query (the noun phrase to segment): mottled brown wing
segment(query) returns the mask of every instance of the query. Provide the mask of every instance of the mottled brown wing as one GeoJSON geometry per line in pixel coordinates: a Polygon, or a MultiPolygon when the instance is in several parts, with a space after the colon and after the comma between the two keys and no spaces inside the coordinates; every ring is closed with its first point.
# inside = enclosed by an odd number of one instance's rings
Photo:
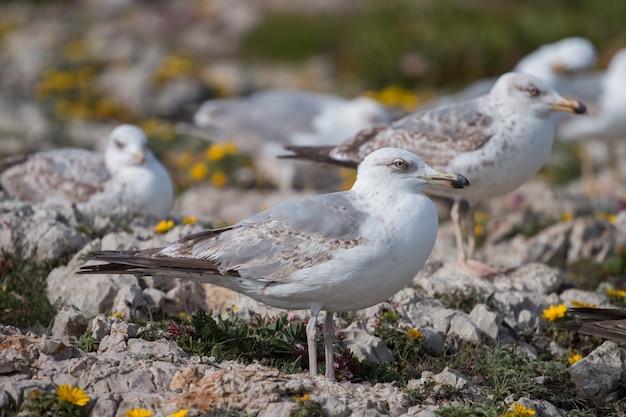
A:
{"type": "Polygon", "coordinates": [[[481,99],[473,101],[445,106],[431,110],[415,113],[397,121],[390,126],[378,125],[360,132],[355,137],[332,150],[329,156],[340,161],[352,161],[359,162],[368,154],[377,149],[388,147],[396,147],[408,150],[420,156],[425,162],[434,167],[441,169],[446,168],[450,160],[462,153],[476,150],[483,146],[492,135],[493,118],[484,112],[481,99]]]}
{"type": "Polygon", "coordinates": [[[11,195],[25,201],[40,202],[75,203],[85,202],[94,194],[102,191],[105,183],[109,178],[102,155],[94,152],[70,148],[33,154],[23,157],[18,163],[14,158],[6,160],[0,166],[7,167],[0,175],[0,185],[11,195]]]}

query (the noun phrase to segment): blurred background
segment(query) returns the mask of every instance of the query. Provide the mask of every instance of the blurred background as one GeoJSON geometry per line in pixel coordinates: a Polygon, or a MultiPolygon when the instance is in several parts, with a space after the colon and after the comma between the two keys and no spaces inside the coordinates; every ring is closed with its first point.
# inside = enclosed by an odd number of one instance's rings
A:
{"type": "Polygon", "coordinates": [[[180,191],[195,182],[210,182],[219,187],[237,183],[234,171],[250,162],[231,148],[211,151],[208,143],[176,127],[181,123],[191,123],[194,111],[205,99],[243,95],[265,88],[296,88],[335,94],[350,98],[364,94],[377,98],[395,114],[411,111],[425,102],[460,89],[474,81],[510,71],[520,59],[542,45],[570,36],[585,36],[596,46],[598,57],[595,69],[604,69],[615,51],[626,46],[626,2],[622,0],[587,1],[497,0],[249,0],[88,0],[80,1],[38,1],[0,2],[0,156],[48,149],[68,145],[102,150],[111,128],[124,121],[141,126],[151,138],[151,146],[169,169],[180,191]]]}

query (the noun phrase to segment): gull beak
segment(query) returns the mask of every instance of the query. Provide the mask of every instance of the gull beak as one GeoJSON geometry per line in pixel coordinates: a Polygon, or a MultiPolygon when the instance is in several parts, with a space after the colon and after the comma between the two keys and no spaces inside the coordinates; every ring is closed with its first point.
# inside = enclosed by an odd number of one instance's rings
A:
{"type": "Polygon", "coordinates": [[[145,160],[145,156],[144,152],[140,151],[138,151],[132,153],[132,158],[140,165],[142,165],[143,164],[145,160]]]}
{"type": "Polygon", "coordinates": [[[467,178],[460,174],[449,172],[437,171],[437,173],[432,175],[427,175],[420,177],[425,180],[426,180],[428,184],[433,185],[439,185],[457,189],[464,188],[470,188],[470,184],[467,178]]]}
{"type": "Polygon", "coordinates": [[[555,73],[559,74],[564,73],[567,71],[568,67],[563,63],[559,61],[553,65],[552,64],[552,69],[555,73]]]}
{"type": "Polygon", "coordinates": [[[554,110],[568,112],[578,114],[586,114],[587,110],[586,106],[581,102],[577,100],[569,99],[565,98],[561,101],[556,103],[552,103],[551,106],[554,110]]]}

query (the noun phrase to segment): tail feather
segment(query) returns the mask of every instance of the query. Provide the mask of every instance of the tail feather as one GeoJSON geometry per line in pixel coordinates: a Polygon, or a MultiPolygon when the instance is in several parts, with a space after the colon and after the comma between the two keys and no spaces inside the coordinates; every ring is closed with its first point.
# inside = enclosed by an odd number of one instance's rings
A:
{"type": "Polygon", "coordinates": [[[619,341],[626,341],[626,309],[610,309],[588,308],[572,308],[568,313],[575,315],[575,319],[563,324],[564,328],[577,331],[578,333],[619,341]]]}
{"type": "Polygon", "coordinates": [[[106,262],[106,264],[88,265],[81,267],[78,273],[83,274],[128,274],[157,275],[161,274],[172,275],[176,273],[185,274],[211,275],[222,276],[239,276],[238,272],[233,270],[225,271],[220,271],[219,266],[212,261],[201,259],[169,257],[157,254],[162,248],[132,251],[102,251],[89,253],[85,259],[106,262]]]}

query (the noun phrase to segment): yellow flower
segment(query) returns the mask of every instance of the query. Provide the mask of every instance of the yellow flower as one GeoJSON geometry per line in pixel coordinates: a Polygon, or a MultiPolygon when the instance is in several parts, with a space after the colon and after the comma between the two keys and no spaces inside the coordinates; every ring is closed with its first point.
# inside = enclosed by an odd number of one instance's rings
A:
{"type": "Polygon", "coordinates": [[[75,405],[82,406],[86,405],[90,400],[86,393],[81,389],[77,387],[73,387],[70,385],[61,385],[57,387],[56,392],[57,397],[61,400],[75,405]]]}
{"type": "Polygon", "coordinates": [[[126,412],[125,415],[127,417],[150,417],[152,414],[152,412],[146,409],[142,408],[135,408],[126,412]]]}
{"type": "Polygon", "coordinates": [[[568,307],[564,304],[560,304],[558,305],[552,305],[547,309],[543,310],[541,317],[550,321],[553,321],[557,319],[563,318],[568,307]]]}
{"type": "Polygon", "coordinates": [[[561,221],[566,222],[571,221],[573,218],[574,217],[572,212],[565,212],[561,214],[561,221]]]}
{"type": "Polygon", "coordinates": [[[617,216],[614,214],[609,214],[607,218],[608,222],[612,225],[615,225],[617,216]]]}
{"type": "Polygon", "coordinates": [[[214,186],[219,188],[223,187],[228,184],[228,177],[224,172],[220,171],[218,171],[211,176],[211,182],[214,186]]]}
{"type": "Polygon", "coordinates": [[[533,417],[536,413],[534,410],[524,406],[516,402],[515,402],[510,406],[510,410],[501,417],[533,417]]]}
{"type": "Polygon", "coordinates": [[[119,312],[118,312],[111,314],[111,317],[120,318],[118,319],[123,319],[123,314],[119,312]]]}
{"type": "Polygon", "coordinates": [[[484,231],[484,226],[480,224],[476,224],[474,228],[474,233],[476,236],[480,236],[484,235],[485,229],[484,231]]]}
{"type": "Polygon", "coordinates": [[[205,157],[210,161],[217,161],[222,159],[229,155],[235,155],[239,153],[239,150],[237,144],[231,141],[222,142],[216,143],[207,148],[205,152],[205,157]]]}
{"type": "Polygon", "coordinates": [[[597,306],[596,304],[584,302],[573,300],[571,303],[573,307],[593,308],[597,308],[597,306]]]}
{"type": "Polygon", "coordinates": [[[155,227],[154,231],[157,233],[164,233],[168,231],[174,227],[174,223],[173,220],[161,220],[155,227]]]}
{"type": "Polygon", "coordinates": [[[623,298],[626,297],[626,291],[622,290],[617,290],[611,287],[607,287],[607,295],[611,297],[619,298],[623,298]]]}
{"type": "Polygon", "coordinates": [[[233,306],[232,309],[233,312],[237,312],[239,309],[239,307],[237,306],[233,306]]]}
{"type": "Polygon", "coordinates": [[[582,355],[578,354],[571,355],[573,356],[568,357],[568,360],[570,364],[573,364],[581,360],[582,359],[582,355]]]}
{"type": "Polygon", "coordinates": [[[423,337],[423,333],[418,330],[410,328],[407,331],[410,337],[415,340],[419,340],[423,337]]]}
{"type": "Polygon", "coordinates": [[[183,217],[182,219],[182,223],[185,224],[194,224],[197,222],[197,218],[193,216],[189,216],[191,217],[183,217]]]}
{"type": "Polygon", "coordinates": [[[206,165],[203,163],[197,163],[192,166],[190,173],[191,177],[195,180],[201,180],[207,177],[208,173],[208,169],[206,165]]]}
{"type": "Polygon", "coordinates": [[[186,417],[188,410],[186,409],[182,409],[172,414],[171,417],[186,417]]]}
{"type": "Polygon", "coordinates": [[[309,401],[311,398],[309,394],[305,394],[301,396],[296,394],[295,399],[300,402],[306,401],[309,401]]]}

